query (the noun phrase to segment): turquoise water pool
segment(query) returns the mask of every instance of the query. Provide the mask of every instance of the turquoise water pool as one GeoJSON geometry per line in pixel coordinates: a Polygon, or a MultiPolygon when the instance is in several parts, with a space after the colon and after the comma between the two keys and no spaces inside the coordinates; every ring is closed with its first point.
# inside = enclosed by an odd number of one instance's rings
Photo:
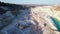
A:
{"type": "Polygon", "coordinates": [[[60,33],[60,22],[57,18],[51,17],[51,19],[57,28],[60,33]]]}

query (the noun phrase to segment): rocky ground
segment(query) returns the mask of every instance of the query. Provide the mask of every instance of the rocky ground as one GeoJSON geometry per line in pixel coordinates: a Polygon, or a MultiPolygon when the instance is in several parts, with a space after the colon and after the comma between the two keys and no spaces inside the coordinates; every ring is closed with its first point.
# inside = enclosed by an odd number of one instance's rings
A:
{"type": "Polygon", "coordinates": [[[36,20],[38,23],[38,25],[42,27],[43,33],[44,34],[60,34],[60,32],[56,31],[53,31],[58,29],[54,26],[52,20],[48,17],[55,17],[59,19],[60,16],[57,16],[60,14],[60,10],[58,6],[41,6],[43,7],[39,7],[31,8],[31,14],[32,20],[36,20]]]}
{"type": "Polygon", "coordinates": [[[2,9],[1,11],[3,11],[3,12],[0,12],[0,34],[60,34],[60,32],[57,31],[57,28],[53,24],[52,20],[50,18],[52,16],[52,17],[55,17],[59,19],[60,16],[59,16],[60,12],[59,12],[60,11],[59,7],[58,7],[59,10],[56,9],[55,6],[37,6],[37,7],[31,7],[27,9],[26,7],[24,9],[21,9],[21,8],[19,10],[13,10],[13,11],[8,10],[8,11],[6,10],[7,8],[6,7],[0,7],[2,9]],[[4,9],[4,8],[6,8],[6,9],[4,9]],[[5,13],[4,11],[6,11],[5,13]],[[3,11],[3,10],[5,10],[3,11]],[[17,11],[19,11],[17,12],[17,11]],[[3,8],[3,9],[2,8],[3,8]],[[26,8],[26,9],[25,9],[26,8]],[[58,11],[58,12],[57,12],[58,11]],[[4,12],[4,13],[3,12],[4,12]],[[17,15],[16,15],[17,14],[17,15]]]}

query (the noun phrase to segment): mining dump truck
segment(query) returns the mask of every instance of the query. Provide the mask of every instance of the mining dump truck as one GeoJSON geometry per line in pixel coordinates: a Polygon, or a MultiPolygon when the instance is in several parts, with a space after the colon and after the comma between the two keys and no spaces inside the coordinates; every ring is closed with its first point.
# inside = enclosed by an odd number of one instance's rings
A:
{"type": "MultiPolygon", "coordinates": [[[[42,3],[44,4],[34,4],[36,3],[31,4],[27,3],[28,4],[19,3],[19,0],[14,1],[16,0],[11,0],[7,1],[9,0],[2,1],[4,0],[0,0],[0,34],[60,34],[60,32],[59,32],[57,27],[55,25],[57,24],[54,24],[51,18],[54,14],[52,9],[53,5],[54,7],[56,3],[55,2],[51,4],[50,3],[52,2],[49,2],[49,5],[45,3],[46,4],[42,3]]],[[[20,2],[21,2],[21,1],[20,0],[20,2]]],[[[56,2],[57,2],[57,1],[56,0],[56,2]]]]}

